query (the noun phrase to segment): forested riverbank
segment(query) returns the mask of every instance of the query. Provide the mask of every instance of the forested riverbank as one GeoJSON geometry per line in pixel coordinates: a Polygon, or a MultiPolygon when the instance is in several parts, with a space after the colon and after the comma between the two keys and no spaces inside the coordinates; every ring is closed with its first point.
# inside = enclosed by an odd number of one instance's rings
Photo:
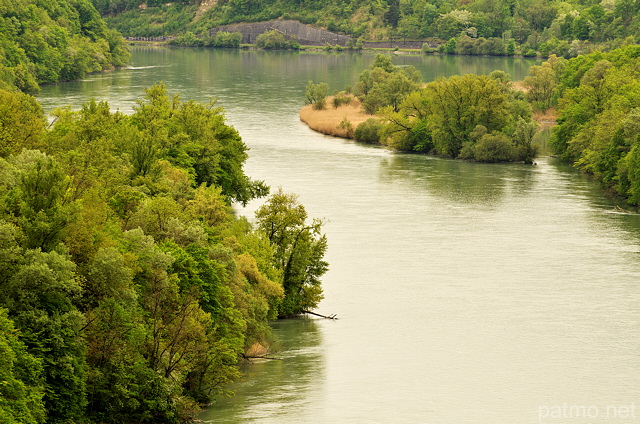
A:
{"type": "MultiPolygon", "coordinates": [[[[267,199],[268,186],[244,174],[247,148],[237,131],[226,123],[224,111],[214,103],[185,102],[160,85],[151,87],[130,116],[114,111],[106,102],[90,101],[77,111],[68,108],[55,111],[50,125],[34,98],[15,91],[0,90],[0,285],[0,349],[8,359],[0,365],[0,374],[6,384],[0,388],[0,418],[8,423],[117,422],[178,422],[193,419],[200,406],[238,376],[237,362],[250,348],[261,349],[270,343],[268,319],[294,315],[317,304],[323,298],[319,280],[329,265],[323,260],[327,247],[322,221],[311,219],[295,196],[278,190],[267,199]],[[257,212],[255,226],[232,213],[231,203],[243,204],[261,197],[267,202],[257,212]]],[[[638,205],[640,192],[637,115],[639,49],[634,46],[608,53],[599,53],[567,61],[555,58],[532,68],[526,96],[516,97],[503,74],[442,78],[425,90],[395,91],[386,112],[404,126],[393,139],[402,150],[427,152],[439,147],[452,158],[470,152],[476,155],[510,143],[496,133],[515,138],[521,117],[527,124],[524,97],[536,108],[558,107],[560,119],[552,144],[558,154],[601,179],[605,185],[638,205]],[[498,115],[480,112],[469,117],[469,124],[449,138],[440,136],[451,129],[443,117],[449,102],[429,106],[434,96],[458,85],[485,89],[500,106],[498,115]],[[468,143],[485,141],[482,150],[468,143]],[[417,107],[404,103],[412,97],[417,107]],[[476,117],[488,118],[489,127],[476,117]]],[[[411,70],[384,62],[372,67],[363,82],[364,105],[375,111],[386,94],[379,83],[383,80],[412,88],[418,83],[411,70]]],[[[16,85],[17,65],[6,87],[32,91],[36,85],[16,85]]]]}
{"type": "Polygon", "coordinates": [[[18,89],[24,92],[37,93],[39,84],[81,79],[88,73],[124,66],[130,57],[124,39],[117,31],[108,27],[89,0],[28,1],[22,0],[13,2],[4,2],[0,7],[0,89],[18,89]]]}
{"type": "Polygon", "coordinates": [[[289,0],[265,1],[236,1],[222,2],[202,1],[152,2],[108,0],[92,0],[110,25],[127,36],[140,37],[151,37],[188,34],[189,40],[199,36],[206,43],[211,29],[232,23],[269,21],[276,19],[294,20],[349,37],[354,47],[358,41],[383,41],[393,45],[393,41],[422,40],[430,52],[436,46],[446,53],[504,55],[522,54],[530,56],[554,54],[565,57],[573,57],[596,50],[608,50],[638,41],[638,5],[629,1],[606,1],[586,4],[578,1],[538,0],[516,1],[496,1],[478,0],[462,3],[453,1],[431,2],[419,0],[373,2],[369,0],[348,1],[344,0],[332,0],[328,2],[293,2],[289,0]]]}
{"type": "Polygon", "coordinates": [[[311,220],[295,195],[275,191],[256,213],[256,227],[232,213],[231,202],[245,203],[268,194],[268,186],[243,174],[247,148],[236,131],[225,123],[224,111],[213,103],[204,104],[169,96],[161,84],[148,89],[131,116],[111,111],[108,103],[91,101],[75,112],[68,108],[53,111],[53,123],[49,126],[36,100],[25,94],[0,91],[0,315],[0,350],[4,359],[0,365],[0,417],[3,423],[177,423],[189,421],[212,396],[225,392],[227,383],[238,377],[238,362],[249,349],[268,351],[270,340],[269,320],[314,308],[323,297],[319,279],[329,267],[323,258],[327,246],[320,220],[311,220]]]}

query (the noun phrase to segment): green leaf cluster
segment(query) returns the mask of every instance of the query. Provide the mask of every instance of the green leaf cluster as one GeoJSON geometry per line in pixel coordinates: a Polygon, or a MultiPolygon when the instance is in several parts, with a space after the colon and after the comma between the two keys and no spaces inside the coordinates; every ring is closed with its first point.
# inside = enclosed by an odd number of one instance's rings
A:
{"type": "Polygon", "coordinates": [[[277,239],[268,237],[260,222],[256,228],[232,213],[231,202],[245,203],[269,193],[265,183],[249,179],[243,172],[247,149],[236,131],[225,123],[224,111],[213,103],[203,104],[168,95],[164,85],[153,85],[130,116],[111,111],[107,103],[90,101],[77,111],[65,108],[54,111],[52,123],[46,128],[41,109],[26,94],[2,91],[0,158],[0,420],[10,423],[184,423],[194,418],[200,406],[227,389],[226,384],[239,376],[238,361],[252,345],[270,346],[269,320],[316,306],[321,297],[320,277],[326,270],[326,240],[319,234],[321,223],[305,224],[306,212],[297,202],[280,202],[281,191],[272,197],[262,209],[278,204],[279,214],[268,221],[279,228],[277,239]]]}
{"type": "Polygon", "coordinates": [[[309,81],[305,89],[305,104],[311,104],[314,110],[322,110],[326,108],[326,98],[328,89],[328,85],[325,83],[314,84],[313,81],[309,81]]]}
{"type": "Polygon", "coordinates": [[[489,76],[471,75],[453,76],[447,79],[441,78],[427,84],[424,88],[410,93],[395,110],[390,106],[379,112],[385,125],[382,131],[382,142],[393,148],[403,151],[415,151],[447,156],[453,158],[470,159],[484,162],[531,161],[536,154],[531,142],[537,126],[530,120],[531,112],[521,93],[512,89],[508,76],[504,72],[495,71],[489,76]]]}
{"type": "Polygon", "coordinates": [[[401,103],[408,94],[418,89],[422,81],[421,75],[413,66],[401,67],[393,65],[390,55],[378,54],[370,67],[362,72],[355,87],[354,92],[362,104],[364,111],[369,114],[374,114],[380,109],[389,106],[394,111],[398,111],[401,103]]]}
{"type": "Polygon", "coordinates": [[[255,45],[259,48],[269,50],[287,50],[291,49],[296,50],[300,48],[300,45],[294,40],[289,39],[286,35],[279,31],[274,29],[274,30],[266,32],[257,36],[255,45]]]}

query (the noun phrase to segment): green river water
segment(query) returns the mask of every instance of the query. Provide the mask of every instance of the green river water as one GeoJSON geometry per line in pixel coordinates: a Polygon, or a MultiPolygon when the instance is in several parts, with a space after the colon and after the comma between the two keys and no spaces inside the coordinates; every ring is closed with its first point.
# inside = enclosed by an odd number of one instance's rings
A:
{"type": "MultiPolygon", "coordinates": [[[[69,104],[76,108],[91,97],[109,101],[113,110],[131,111],[147,86],[163,80],[171,93],[203,101],[215,96],[250,149],[246,174],[298,195],[312,217],[325,218],[330,268],[324,279],[325,298],[318,311],[338,315],[339,320],[299,319],[274,322],[279,359],[243,365],[245,377],[233,386],[236,396],[218,400],[199,417],[207,423],[372,423],[495,424],[543,423],[638,423],[640,399],[640,218],[622,211],[627,206],[603,193],[595,182],[548,157],[539,157],[534,165],[488,165],[397,153],[316,134],[297,119],[307,81],[328,82],[332,91],[355,83],[358,73],[373,61],[373,55],[150,48],[135,48],[129,68],[73,82],[44,87],[39,98],[46,110],[69,104]]],[[[397,55],[393,63],[416,66],[427,80],[440,76],[502,69],[521,80],[535,61],[509,58],[397,55]]],[[[260,201],[237,211],[250,217],[260,201]]]]}

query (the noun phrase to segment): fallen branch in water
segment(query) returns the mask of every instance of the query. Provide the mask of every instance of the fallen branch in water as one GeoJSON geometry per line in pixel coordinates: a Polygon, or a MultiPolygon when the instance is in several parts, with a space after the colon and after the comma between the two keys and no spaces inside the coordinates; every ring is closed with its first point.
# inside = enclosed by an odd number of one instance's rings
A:
{"type": "Polygon", "coordinates": [[[337,314],[333,314],[328,316],[316,313],[311,311],[305,310],[301,311],[304,313],[313,315],[327,319],[337,320],[337,314]]]}
{"type": "Polygon", "coordinates": [[[253,363],[253,359],[257,359],[274,360],[283,360],[283,358],[268,356],[270,355],[259,355],[251,356],[245,355],[243,354],[242,356],[244,360],[249,361],[247,362],[253,363]]]}

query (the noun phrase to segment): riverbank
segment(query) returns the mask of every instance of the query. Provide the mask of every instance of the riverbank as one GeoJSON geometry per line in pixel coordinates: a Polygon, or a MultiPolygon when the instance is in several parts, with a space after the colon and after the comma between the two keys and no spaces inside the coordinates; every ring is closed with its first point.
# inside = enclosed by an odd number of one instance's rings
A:
{"type": "MultiPolygon", "coordinates": [[[[339,137],[354,139],[353,133],[359,124],[370,118],[375,118],[377,116],[363,113],[360,101],[353,96],[350,103],[336,108],[332,106],[334,96],[328,96],[326,100],[327,107],[322,110],[313,109],[312,105],[306,105],[299,112],[300,120],[309,126],[310,129],[323,134],[339,137]]],[[[538,125],[540,131],[556,126],[557,111],[553,108],[551,108],[546,111],[537,111],[533,113],[532,118],[538,125]]],[[[514,88],[521,89],[522,85],[516,82],[514,88]]]]}
{"type": "Polygon", "coordinates": [[[370,118],[375,118],[375,115],[370,115],[362,112],[362,106],[359,100],[352,96],[349,104],[344,104],[336,108],[333,107],[333,100],[334,96],[328,96],[326,100],[326,108],[322,110],[317,110],[313,109],[312,105],[306,105],[299,111],[300,120],[305,123],[313,130],[323,134],[346,138],[353,138],[353,133],[359,124],[370,118]]]}

